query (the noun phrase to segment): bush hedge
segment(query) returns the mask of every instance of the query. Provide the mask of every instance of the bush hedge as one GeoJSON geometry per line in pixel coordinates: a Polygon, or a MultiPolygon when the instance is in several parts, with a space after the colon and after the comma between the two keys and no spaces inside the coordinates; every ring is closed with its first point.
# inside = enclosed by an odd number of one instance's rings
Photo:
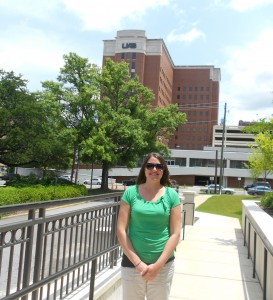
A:
{"type": "Polygon", "coordinates": [[[77,185],[55,186],[47,186],[37,185],[35,186],[17,188],[19,187],[4,187],[0,189],[0,206],[16,204],[35,202],[51,200],[55,199],[59,199],[72,198],[86,196],[88,193],[88,189],[83,185],[77,185]]]}
{"type": "Polygon", "coordinates": [[[265,193],[261,199],[261,205],[265,207],[272,208],[273,208],[273,192],[269,192],[265,193]]]}

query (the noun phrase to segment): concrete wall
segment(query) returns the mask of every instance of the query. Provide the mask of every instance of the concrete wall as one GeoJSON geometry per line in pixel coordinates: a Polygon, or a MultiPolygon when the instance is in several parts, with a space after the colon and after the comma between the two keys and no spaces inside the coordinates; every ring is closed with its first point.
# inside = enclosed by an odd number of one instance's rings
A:
{"type": "Polygon", "coordinates": [[[253,264],[255,268],[255,276],[257,276],[260,282],[263,289],[264,295],[264,299],[273,300],[273,231],[272,232],[273,224],[273,218],[263,211],[259,206],[259,201],[251,201],[243,200],[242,222],[242,226],[245,238],[246,245],[248,248],[250,258],[253,260],[253,264]],[[255,241],[255,236],[256,238],[256,244],[255,241]]]}

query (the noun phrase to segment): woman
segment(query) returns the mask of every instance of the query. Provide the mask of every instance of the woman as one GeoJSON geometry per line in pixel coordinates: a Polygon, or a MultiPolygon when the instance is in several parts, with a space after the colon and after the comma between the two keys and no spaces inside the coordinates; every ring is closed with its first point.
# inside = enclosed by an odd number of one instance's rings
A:
{"type": "Polygon", "coordinates": [[[169,171],[166,163],[162,156],[153,152],[147,156],[140,170],[136,185],[129,188],[124,192],[121,200],[117,228],[117,237],[123,249],[122,272],[123,300],[142,300],[146,298],[148,300],[168,300],[174,271],[174,251],[180,239],[181,223],[181,207],[178,193],[170,187],[169,171]]]}

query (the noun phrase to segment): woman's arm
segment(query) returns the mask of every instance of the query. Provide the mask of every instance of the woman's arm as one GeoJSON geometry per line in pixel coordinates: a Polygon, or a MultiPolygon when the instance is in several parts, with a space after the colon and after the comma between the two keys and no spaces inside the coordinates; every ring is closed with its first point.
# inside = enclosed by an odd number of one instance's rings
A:
{"type": "Polygon", "coordinates": [[[135,251],[129,238],[127,234],[127,228],[129,223],[130,217],[130,206],[125,202],[121,200],[120,203],[120,207],[117,225],[117,237],[120,243],[123,250],[123,251],[129,259],[137,268],[142,274],[146,268],[147,267],[145,263],[143,263],[135,251]]]}
{"type": "Polygon", "coordinates": [[[145,275],[143,279],[150,280],[151,280],[155,278],[160,269],[164,266],[167,261],[171,256],[174,251],[180,240],[181,228],[182,221],[181,220],[181,205],[179,205],[171,209],[170,222],[170,237],[166,244],[164,249],[161,255],[155,263],[148,266],[148,270],[145,275]]]}

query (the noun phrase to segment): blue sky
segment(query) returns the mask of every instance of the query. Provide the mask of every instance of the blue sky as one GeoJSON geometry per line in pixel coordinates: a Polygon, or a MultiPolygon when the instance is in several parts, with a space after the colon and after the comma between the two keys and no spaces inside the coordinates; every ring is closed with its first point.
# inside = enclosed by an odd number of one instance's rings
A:
{"type": "Polygon", "coordinates": [[[103,47],[103,40],[115,38],[117,30],[130,29],[144,29],[148,38],[163,38],[175,65],[213,65],[221,70],[219,122],[224,115],[224,104],[227,103],[227,125],[238,125],[239,120],[251,121],[259,119],[273,117],[273,0],[140,0],[134,1],[114,0],[0,0],[0,69],[22,74],[24,79],[28,80],[28,87],[30,91],[41,90],[41,81],[50,80],[56,80],[59,70],[63,65],[63,55],[74,51],[80,56],[88,58],[90,62],[101,66],[103,47]]]}

